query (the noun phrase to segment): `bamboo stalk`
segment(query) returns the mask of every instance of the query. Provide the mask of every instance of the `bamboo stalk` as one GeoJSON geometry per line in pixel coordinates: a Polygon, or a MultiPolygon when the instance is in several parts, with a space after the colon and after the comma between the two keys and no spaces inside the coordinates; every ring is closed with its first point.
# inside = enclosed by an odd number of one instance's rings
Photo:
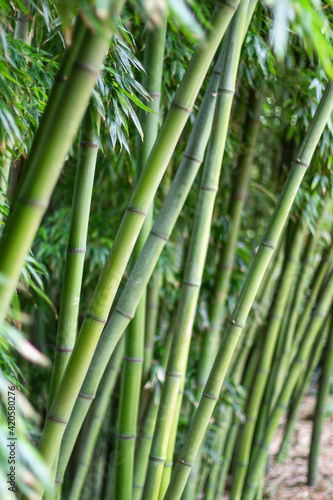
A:
{"type": "Polygon", "coordinates": [[[209,314],[209,325],[205,334],[199,360],[196,395],[196,399],[199,400],[206,382],[215,356],[218,348],[219,336],[222,324],[223,313],[233,267],[234,256],[241,222],[242,213],[247,194],[249,178],[254,154],[254,147],[258,136],[260,123],[259,118],[261,111],[263,96],[257,98],[255,90],[249,93],[249,104],[244,131],[243,140],[243,150],[239,156],[238,163],[235,169],[235,177],[229,209],[230,228],[221,250],[209,314]]]}
{"type": "Polygon", "coordinates": [[[259,285],[272,255],[272,251],[276,248],[280,234],[287,218],[292,204],[311,158],[332,110],[333,104],[333,89],[330,81],[327,87],[295,160],[265,234],[242,289],[230,321],[222,340],[221,345],[197,410],[192,421],[191,426],[173,473],[172,478],[165,499],[175,500],[181,496],[189,473],[213,411],[229,364],[243,327],[257,292],[259,285]]]}
{"type": "Polygon", "coordinates": [[[2,276],[0,287],[1,306],[0,319],[4,318],[25,258],[47,207],[53,190],[60,174],[65,157],[73,141],[101,67],[108,45],[104,33],[87,31],[80,46],[80,50],[61,95],[56,108],[52,114],[52,122],[47,128],[47,141],[44,132],[37,136],[35,142],[40,138],[41,146],[36,151],[32,148],[32,160],[27,162],[26,172],[11,213],[7,221],[3,238],[0,243],[0,272],[2,276]]]}
{"type": "Polygon", "coordinates": [[[268,328],[264,335],[257,372],[248,397],[246,412],[246,420],[241,429],[236,453],[232,487],[230,499],[237,500],[241,498],[242,491],[251,450],[251,445],[260,406],[269,374],[275,348],[284,311],[287,303],[288,295],[296,269],[296,267],[302,247],[304,234],[304,227],[300,220],[297,225],[293,230],[295,232],[291,249],[287,252],[283,270],[278,283],[276,296],[273,300],[270,312],[268,328]]]}
{"type": "MultiPolygon", "coordinates": [[[[215,88],[219,78],[219,74],[213,74],[195,123],[180,166],[166,198],[158,215],[145,245],[132,270],[116,308],[107,325],[99,343],[87,376],[82,389],[83,397],[79,395],[73,414],[75,419],[81,422],[75,426],[71,426],[71,432],[66,432],[64,437],[63,444],[68,452],[63,454],[63,462],[60,468],[64,471],[86,413],[97,389],[101,377],[115,346],[134,314],[137,306],[163,249],[168,240],[201,164],[210,132],[216,97],[215,88]],[[83,396],[89,394],[89,399],[83,396]],[[121,311],[125,312],[125,316],[121,311]]],[[[62,474],[57,474],[57,481],[62,482],[62,474]]]]}
{"type": "Polygon", "coordinates": [[[98,151],[98,141],[100,121],[100,116],[95,113],[95,124],[90,114],[95,112],[91,106],[87,109],[82,126],[79,157],[75,181],[68,242],[66,256],[60,307],[55,356],[53,366],[49,396],[48,407],[50,407],[66,367],[75,343],[81,291],[81,287],[86,245],[93,184],[98,151]]]}
{"type": "MultiPolygon", "coordinates": [[[[305,388],[308,384],[310,375],[308,369],[302,378],[301,377],[297,385],[289,411],[284,433],[280,448],[276,458],[277,462],[281,462],[288,456],[294,430],[295,423],[299,406],[303,396],[305,388]]],[[[317,298],[319,290],[329,269],[329,267],[332,257],[333,249],[329,252],[324,252],[321,260],[318,265],[309,288],[311,291],[310,298],[312,299],[308,301],[306,309],[303,313],[306,320],[301,321],[305,325],[311,311],[308,311],[308,304],[313,305],[317,298]]],[[[301,335],[303,338],[304,332],[303,330],[301,335]]]]}
{"type": "Polygon", "coordinates": [[[159,492],[177,400],[180,388],[181,380],[185,375],[188,353],[206,256],[209,240],[212,217],[222,164],[223,156],[235,86],[237,72],[247,10],[248,2],[243,0],[232,21],[223,48],[225,56],[216,104],[211,136],[205,162],[197,204],[184,276],[176,319],[176,324],[165,379],[162,390],[159,408],[150,455],[146,479],[143,494],[144,500],[157,499],[159,492]]]}
{"type": "Polygon", "coordinates": [[[319,384],[316,406],[313,422],[313,426],[310,449],[308,464],[308,486],[316,486],[318,479],[318,460],[321,438],[325,415],[325,410],[330,389],[330,383],[333,365],[333,309],[331,309],[330,318],[330,325],[327,343],[324,349],[324,355],[323,366],[319,384]]]}
{"type": "MultiPolygon", "coordinates": [[[[144,354],[145,330],[146,296],[146,290],[140,300],[133,319],[130,323],[125,335],[125,348],[124,363],[122,371],[118,421],[116,439],[116,453],[114,493],[118,500],[128,500],[132,499],[133,483],[134,455],[137,431],[137,421],[140,397],[144,354]]],[[[145,163],[157,137],[164,51],[167,20],[168,16],[164,15],[162,26],[147,33],[144,65],[147,76],[146,89],[153,99],[153,112],[141,117],[145,139],[140,150],[137,162],[138,166],[145,163]]],[[[153,207],[150,207],[149,212],[142,229],[133,253],[134,260],[138,257],[149,234],[152,224],[152,217],[153,207]]]]}
{"type": "Polygon", "coordinates": [[[119,342],[109,362],[102,379],[97,396],[90,409],[90,423],[87,433],[82,441],[79,453],[80,459],[72,484],[69,496],[72,500],[80,498],[81,493],[90,465],[95,447],[105,416],[110,400],[111,395],[114,389],[119,373],[124,351],[123,337],[119,342]]]}
{"type": "Polygon", "coordinates": [[[327,278],[317,306],[314,311],[310,322],[307,328],[307,335],[304,336],[299,346],[297,354],[290,367],[288,375],[281,390],[275,406],[272,410],[266,428],[265,435],[260,443],[257,444],[249,466],[249,470],[243,493],[244,500],[252,500],[257,487],[262,476],[267,459],[269,445],[273,437],[282,413],[286,408],[289,400],[301,373],[304,368],[304,364],[309,357],[316,336],[321,327],[331,305],[333,297],[333,274],[331,273],[327,278]]]}
{"type": "MultiPolygon", "coordinates": [[[[101,274],[72,355],[46,421],[39,448],[47,463],[52,464],[74,405],[104,326],[119,284],[135,242],[162,176],[185,124],[214,54],[221,39],[234,12],[234,4],[228,3],[218,4],[211,20],[211,28],[204,38],[198,45],[176,94],[171,107],[156,142],[133,193],[111,249],[108,259],[101,274]]],[[[124,321],[129,320],[120,313],[124,321]]]]}

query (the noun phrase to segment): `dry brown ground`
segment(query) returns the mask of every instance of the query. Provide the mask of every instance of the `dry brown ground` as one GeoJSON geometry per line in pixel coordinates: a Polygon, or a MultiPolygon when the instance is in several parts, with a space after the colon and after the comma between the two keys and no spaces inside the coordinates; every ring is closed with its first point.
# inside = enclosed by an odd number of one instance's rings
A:
{"type": "MultiPolygon", "coordinates": [[[[281,464],[276,464],[272,457],[268,475],[265,482],[266,486],[266,491],[265,498],[293,500],[307,499],[314,500],[328,500],[333,499],[333,415],[331,414],[325,421],[321,443],[318,465],[319,473],[317,487],[309,487],[306,485],[307,479],[307,462],[312,430],[312,416],[315,404],[315,397],[311,396],[307,396],[303,402],[300,411],[300,418],[297,424],[293,445],[289,459],[281,464]]],[[[280,442],[283,435],[283,425],[277,431],[271,450],[273,456],[278,451],[280,442]]],[[[333,402],[333,397],[328,404],[331,406],[333,402]]]]}

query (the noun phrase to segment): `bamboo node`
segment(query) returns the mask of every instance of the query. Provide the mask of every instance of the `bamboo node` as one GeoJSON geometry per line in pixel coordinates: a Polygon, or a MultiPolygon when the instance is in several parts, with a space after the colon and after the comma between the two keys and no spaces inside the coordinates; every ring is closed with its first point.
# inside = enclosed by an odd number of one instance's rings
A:
{"type": "Polygon", "coordinates": [[[126,210],[129,211],[133,212],[138,213],[141,215],[146,216],[148,212],[138,208],[130,206],[128,206],[126,210]]]}
{"type": "Polygon", "coordinates": [[[107,323],[107,320],[103,318],[96,316],[90,313],[87,313],[86,316],[87,317],[93,320],[104,324],[107,323]]]}
{"type": "Polygon", "coordinates": [[[173,462],[167,462],[169,463],[165,463],[164,466],[165,467],[172,467],[173,466],[173,462]]]}
{"type": "Polygon", "coordinates": [[[221,264],[219,267],[222,269],[228,270],[233,269],[233,264],[221,264]]]}
{"type": "Polygon", "coordinates": [[[166,458],[160,458],[149,455],[149,460],[161,463],[165,463],[166,462],[166,458]]]}
{"type": "Polygon", "coordinates": [[[87,72],[92,74],[97,77],[99,76],[99,70],[98,70],[94,67],[93,66],[83,62],[75,61],[73,65],[87,72]]]}
{"type": "Polygon", "coordinates": [[[219,398],[211,394],[210,394],[203,392],[203,394],[202,395],[208,398],[213,400],[218,401],[219,398]]]}
{"type": "Polygon", "coordinates": [[[80,141],[80,147],[90,148],[95,149],[99,148],[99,145],[96,143],[84,141],[80,141]]]}
{"type": "Polygon", "coordinates": [[[201,285],[201,283],[192,282],[184,281],[183,280],[183,285],[193,287],[200,287],[201,285]]]}
{"type": "Polygon", "coordinates": [[[142,359],[144,358],[136,358],[125,356],[124,356],[123,360],[131,362],[135,364],[142,364],[144,360],[142,359]]]}
{"type": "Polygon", "coordinates": [[[77,247],[75,248],[67,248],[66,251],[67,253],[74,254],[85,254],[86,250],[86,248],[81,247],[77,247]]]}
{"type": "Polygon", "coordinates": [[[137,436],[135,435],[128,435],[124,434],[116,433],[116,438],[129,441],[135,440],[137,436]]]}
{"type": "Polygon", "coordinates": [[[149,96],[152,98],[159,98],[161,97],[161,93],[155,92],[157,93],[152,92],[154,93],[149,93],[149,96]]]}
{"type": "Polygon", "coordinates": [[[79,392],[78,396],[84,398],[84,399],[93,400],[95,399],[95,395],[91,395],[83,393],[84,392],[79,392]]]}
{"type": "Polygon", "coordinates": [[[217,70],[215,70],[214,69],[213,74],[221,75],[221,71],[217,70]]]}
{"type": "Polygon", "coordinates": [[[261,244],[270,248],[274,250],[276,249],[276,245],[275,247],[274,245],[263,240],[262,239],[261,244]]]}
{"type": "Polygon", "coordinates": [[[236,462],[236,466],[241,467],[248,467],[249,463],[250,462],[236,462]]]}
{"type": "Polygon", "coordinates": [[[60,418],[50,415],[48,415],[47,419],[51,420],[61,423],[66,424],[70,421],[65,419],[60,418]]]}
{"type": "Polygon", "coordinates": [[[200,164],[202,163],[202,159],[199,158],[195,156],[190,155],[185,153],[183,156],[184,157],[185,157],[200,164]]]}
{"type": "Polygon", "coordinates": [[[237,10],[237,5],[236,5],[232,2],[229,0],[219,0],[220,2],[225,4],[231,7],[232,9],[237,10]]]}
{"type": "Polygon", "coordinates": [[[170,377],[177,378],[182,378],[182,374],[177,373],[173,372],[166,371],[165,374],[170,377]]]}
{"type": "Polygon", "coordinates": [[[202,185],[201,184],[200,189],[208,191],[216,192],[218,189],[217,187],[209,186],[202,185]]]}
{"type": "Polygon", "coordinates": [[[58,484],[63,484],[63,480],[61,479],[55,479],[55,483],[58,484]]]}
{"type": "Polygon", "coordinates": [[[192,111],[192,109],[188,107],[184,106],[173,101],[172,104],[172,106],[176,107],[184,111],[185,111],[190,114],[192,111]]]}
{"type": "Polygon", "coordinates": [[[143,489],[145,487],[142,485],[140,485],[133,483],[133,488],[139,489],[143,489]]]}
{"type": "Polygon", "coordinates": [[[19,197],[19,201],[27,205],[29,205],[34,207],[45,208],[45,210],[48,206],[48,202],[41,200],[25,198],[26,197],[19,197]]]}
{"type": "Polygon", "coordinates": [[[59,352],[71,352],[73,351],[73,347],[68,347],[58,346],[56,345],[55,349],[59,352]]]}
{"type": "Polygon", "coordinates": [[[247,488],[252,489],[257,489],[257,485],[254,485],[246,482],[246,484],[245,482],[247,488]]]}
{"type": "Polygon", "coordinates": [[[296,158],[295,162],[300,165],[306,168],[310,167],[308,166],[310,165],[302,161],[301,160],[300,158],[296,158]]]}
{"type": "Polygon", "coordinates": [[[234,94],[234,90],[226,88],[219,87],[218,90],[218,92],[223,93],[225,93],[234,94]]]}
{"type": "Polygon", "coordinates": [[[234,320],[235,319],[230,319],[230,323],[235,326],[240,328],[243,329],[245,325],[241,323],[234,320]]]}
{"type": "Polygon", "coordinates": [[[151,230],[150,233],[154,235],[155,236],[156,236],[165,241],[168,241],[169,237],[167,236],[165,236],[153,230],[151,230]]]}
{"type": "Polygon", "coordinates": [[[186,461],[183,459],[182,459],[179,457],[178,461],[183,465],[184,465],[188,467],[193,467],[194,464],[186,461]]]}
{"type": "Polygon", "coordinates": [[[134,316],[131,315],[123,311],[122,311],[118,308],[116,308],[115,311],[116,311],[125,317],[130,320],[132,320],[134,316]]]}
{"type": "Polygon", "coordinates": [[[55,77],[55,81],[60,82],[66,82],[68,79],[68,77],[64,75],[58,75],[55,77]]]}

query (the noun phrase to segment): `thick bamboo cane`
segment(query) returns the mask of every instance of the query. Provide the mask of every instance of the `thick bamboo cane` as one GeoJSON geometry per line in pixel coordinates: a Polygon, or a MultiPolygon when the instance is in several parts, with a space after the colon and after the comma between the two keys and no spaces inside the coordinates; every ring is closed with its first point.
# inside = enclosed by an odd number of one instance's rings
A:
{"type": "Polygon", "coordinates": [[[331,306],[333,297],[333,274],[331,273],[327,278],[317,306],[314,311],[310,322],[307,328],[308,335],[304,336],[299,346],[298,352],[291,365],[285,382],[281,390],[275,406],[272,410],[266,428],[265,435],[260,443],[257,444],[251,457],[248,474],[243,491],[242,499],[247,500],[252,500],[261,478],[263,474],[268,454],[269,446],[273,437],[282,413],[286,408],[296,384],[303,369],[306,361],[309,357],[314,341],[319,330],[322,326],[325,318],[331,306]]]}
{"type": "Polygon", "coordinates": [[[252,305],[262,278],[276,246],[280,235],[299,187],[317,144],[333,108],[333,89],[331,81],[327,87],[295,160],[268,227],[246,279],[230,321],[222,340],[220,348],[197,410],[191,424],[190,430],[186,438],[172,477],[165,499],[175,500],[180,498],[185,485],[196,454],[202,440],[213,410],[218,399],[222,384],[232,356],[250,309],[252,305]]]}
{"type": "MultiPolygon", "coordinates": [[[[133,319],[130,323],[125,335],[125,347],[124,362],[122,370],[118,421],[116,439],[116,452],[114,494],[118,500],[128,500],[132,499],[133,483],[134,456],[137,431],[137,421],[141,389],[142,371],[144,356],[145,329],[146,295],[146,290],[141,298],[133,319]]],[[[141,117],[144,134],[144,140],[137,162],[138,166],[145,163],[156,139],[158,130],[159,113],[166,28],[166,15],[164,15],[162,26],[147,33],[144,65],[147,77],[146,88],[153,100],[152,108],[154,112],[141,117]]],[[[153,205],[151,206],[135,247],[132,258],[136,259],[142,249],[151,229],[153,205]]]]}
{"type": "Polygon", "coordinates": [[[177,315],[176,324],[165,379],[162,390],[159,408],[150,455],[146,479],[143,494],[144,500],[157,499],[159,492],[168,446],[181,380],[186,370],[187,358],[197,306],[203,271],[209,242],[211,222],[219,180],[236,80],[238,66],[248,5],[247,1],[243,0],[230,26],[223,48],[225,54],[224,65],[219,86],[211,137],[206,157],[189,248],[177,315]]]}
{"type": "Polygon", "coordinates": [[[82,126],[79,157],[75,181],[69,233],[61,298],[55,356],[53,366],[49,396],[48,407],[50,407],[66,367],[75,343],[77,328],[83,270],[92,193],[98,150],[98,141],[100,121],[100,116],[96,113],[91,105],[87,110],[82,126]],[[95,123],[92,120],[91,113],[95,113],[95,123]]]}
{"type": "MultiPolygon", "coordinates": [[[[283,438],[276,458],[277,462],[281,462],[288,456],[293,434],[299,406],[301,402],[305,388],[308,383],[308,370],[300,379],[295,390],[289,410],[283,438]]],[[[333,250],[326,249],[318,265],[309,288],[312,293],[309,294],[310,298],[305,309],[302,314],[305,316],[305,320],[301,317],[305,329],[307,320],[308,320],[311,310],[308,306],[308,303],[312,307],[317,299],[318,293],[326,275],[332,262],[333,250]]],[[[302,328],[301,336],[303,337],[304,331],[302,328]]],[[[297,345],[293,346],[296,350],[297,345]]]]}
{"type": "Polygon", "coordinates": [[[243,138],[243,150],[240,155],[237,165],[235,169],[236,174],[233,187],[229,210],[230,227],[227,238],[222,247],[213,291],[209,317],[209,325],[205,334],[202,346],[198,370],[197,382],[196,399],[199,400],[208,377],[218,347],[220,330],[222,325],[223,312],[233,267],[234,256],[241,222],[241,216],[247,194],[249,178],[254,154],[254,147],[258,136],[260,123],[259,118],[261,112],[262,98],[257,97],[255,91],[249,93],[249,103],[243,138]]]}
{"type": "Polygon", "coordinates": [[[324,349],[324,358],[322,371],[319,384],[316,406],[313,422],[313,426],[310,449],[308,464],[308,486],[316,486],[318,478],[318,459],[322,432],[325,415],[325,410],[330,389],[330,383],[333,365],[333,308],[331,308],[329,333],[328,336],[327,343],[324,349]]]}
{"type": "MultiPolygon", "coordinates": [[[[80,424],[71,427],[71,432],[65,432],[63,443],[64,451],[57,475],[57,480],[61,483],[62,477],[82,423],[93,398],[104,370],[118,340],[123,333],[134,314],[143,292],[156,265],[158,259],[171,233],[201,164],[210,133],[216,98],[216,88],[218,83],[220,71],[215,69],[206,93],[201,106],[180,166],[167,196],[158,215],[145,245],[133,269],[117,306],[107,325],[104,333],[99,343],[81,392],[75,405],[73,416],[80,424]],[[119,311],[125,311],[126,316],[119,311]],[[89,394],[89,399],[83,396],[89,394]]],[[[221,63],[220,57],[217,65],[221,63]]]]}
{"type": "Polygon", "coordinates": [[[122,337],[119,342],[111,358],[103,376],[96,398],[90,409],[90,424],[87,433],[82,441],[79,453],[80,457],[78,465],[72,484],[69,496],[70,499],[75,500],[80,498],[81,493],[89,468],[98,436],[100,432],[110,400],[111,395],[114,389],[119,373],[124,351],[124,342],[122,337]]]}
{"type": "Polygon", "coordinates": [[[260,356],[260,360],[255,378],[251,388],[247,403],[246,414],[246,420],[241,429],[236,453],[232,487],[230,500],[240,500],[250,454],[253,435],[258,417],[258,413],[268,377],[282,319],[288,297],[288,291],[290,290],[303,244],[304,230],[303,224],[300,220],[294,229],[295,233],[292,243],[291,249],[287,252],[283,270],[281,274],[277,288],[276,296],[273,300],[270,312],[268,327],[264,335],[260,356]]]}
{"type": "MultiPolygon", "coordinates": [[[[219,43],[237,7],[238,2],[232,3],[228,1],[218,4],[211,19],[211,28],[199,43],[182,80],[156,142],[133,193],[96,288],[77,341],[60,386],[46,420],[39,448],[47,463],[52,464],[86,373],[105,324],[118,287],[137,237],[161,179],[188,117],[211,61],[219,43]]],[[[130,318],[119,313],[126,320],[130,318]]]]}

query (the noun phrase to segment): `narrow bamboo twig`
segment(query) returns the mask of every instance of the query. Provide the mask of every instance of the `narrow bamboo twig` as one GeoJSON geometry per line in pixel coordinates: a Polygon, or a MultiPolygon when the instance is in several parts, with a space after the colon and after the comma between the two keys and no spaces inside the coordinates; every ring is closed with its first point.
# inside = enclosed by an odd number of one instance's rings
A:
{"type": "Polygon", "coordinates": [[[211,222],[222,164],[223,156],[235,86],[237,72],[248,5],[247,1],[243,0],[240,5],[231,23],[223,48],[225,56],[218,92],[211,137],[206,157],[197,204],[195,216],[177,314],[176,323],[165,379],[162,390],[159,408],[150,455],[146,479],[143,494],[144,500],[157,499],[165,463],[172,424],[181,382],[186,372],[187,358],[205,261],[209,242],[211,222]]]}
{"type": "Polygon", "coordinates": [[[228,366],[258,289],[260,283],[277,243],[304,174],[332,110],[333,106],[333,89],[330,81],[327,87],[295,160],[287,180],[258,251],[249,272],[237,302],[229,324],[223,337],[219,351],[204,391],[208,396],[202,396],[174,471],[165,499],[175,500],[180,497],[185,485],[189,473],[208,424],[222,385],[228,366]]]}
{"type": "Polygon", "coordinates": [[[66,255],[58,325],[55,356],[53,366],[49,396],[48,407],[50,407],[66,367],[75,343],[77,327],[83,270],[92,193],[98,150],[98,141],[100,122],[100,117],[94,110],[92,106],[87,109],[82,126],[79,157],[75,181],[68,242],[66,255]],[[96,115],[93,122],[92,114],[96,115]]]}
{"type": "Polygon", "coordinates": [[[132,270],[116,308],[107,325],[99,343],[81,391],[83,395],[78,397],[73,414],[73,417],[81,423],[71,427],[71,432],[66,431],[62,445],[67,451],[62,454],[61,470],[57,475],[57,480],[61,483],[62,477],[82,423],[96,391],[104,370],[116,344],[134,315],[137,306],[163,249],[168,240],[202,162],[211,127],[216,97],[216,88],[219,77],[219,69],[218,74],[214,74],[208,87],[189,140],[180,166],[166,198],[158,215],[145,245],[132,270]],[[89,399],[83,396],[89,394],[89,399]]]}
{"type": "Polygon", "coordinates": [[[133,193],[111,249],[108,259],[101,274],[72,355],[46,421],[39,448],[47,463],[51,465],[55,456],[91,360],[106,321],[118,287],[137,237],[161,179],[185,124],[214,54],[221,39],[235,10],[236,5],[229,3],[218,3],[211,20],[211,28],[198,45],[177,91],[171,107],[156,142],[133,193]]]}
{"type": "Polygon", "coordinates": [[[325,415],[325,411],[330,388],[330,383],[333,365],[333,308],[331,308],[329,333],[328,336],[327,343],[324,349],[324,358],[322,371],[320,379],[315,412],[313,422],[313,426],[310,449],[308,464],[308,486],[316,486],[318,478],[318,459],[322,432],[325,415]]]}
{"type": "Polygon", "coordinates": [[[243,496],[244,500],[252,500],[257,487],[262,476],[268,455],[269,445],[273,437],[282,413],[286,408],[292,393],[311,351],[316,335],[321,327],[331,305],[333,297],[333,274],[331,273],[327,278],[317,306],[314,311],[310,322],[307,328],[308,335],[304,336],[300,344],[297,354],[292,363],[286,380],[281,390],[275,406],[271,412],[266,429],[265,434],[261,442],[257,444],[252,455],[247,478],[243,492],[243,496]]]}
{"type": "MultiPolygon", "coordinates": [[[[122,370],[118,420],[116,439],[116,452],[114,494],[118,499],[130,500],[132,496],[134,458],[137,429],[137,421],[141,389],[142,371],[144,359],[145,324],[146,302],[146,290],[140,300],[133,319],[130,323],[125,335],[125,349],[124,362],[122,370]]],[[[153,100],[153,112],[141,117],[144,134],[144,140],[137,161],[138,167],[146,162],[157,136],[159,115],[163,63],[167,18],[164,14],[162,26],[147,33],[144,65],[147,77],[146,89],[150,94],[153,100]]],[[[136,259],[142,249],[151,229],[153,206],[151,206],[135,247],[132,258],[136,259]]]]}
{"type": "Polygon", "coordinates": [[[90,409],[90,424],[79,452],[80,456],[80,460],[72,484],[69,496],[72,500],[80,498],[81,493],[91,462],[94,450],[105,416],[110,400],[111,395],[114,389],[119,373],[121,364],[123,359],[124,347],[124,339],[121,338],[111,358],[103,376],[96,398],[90,409]]]}

